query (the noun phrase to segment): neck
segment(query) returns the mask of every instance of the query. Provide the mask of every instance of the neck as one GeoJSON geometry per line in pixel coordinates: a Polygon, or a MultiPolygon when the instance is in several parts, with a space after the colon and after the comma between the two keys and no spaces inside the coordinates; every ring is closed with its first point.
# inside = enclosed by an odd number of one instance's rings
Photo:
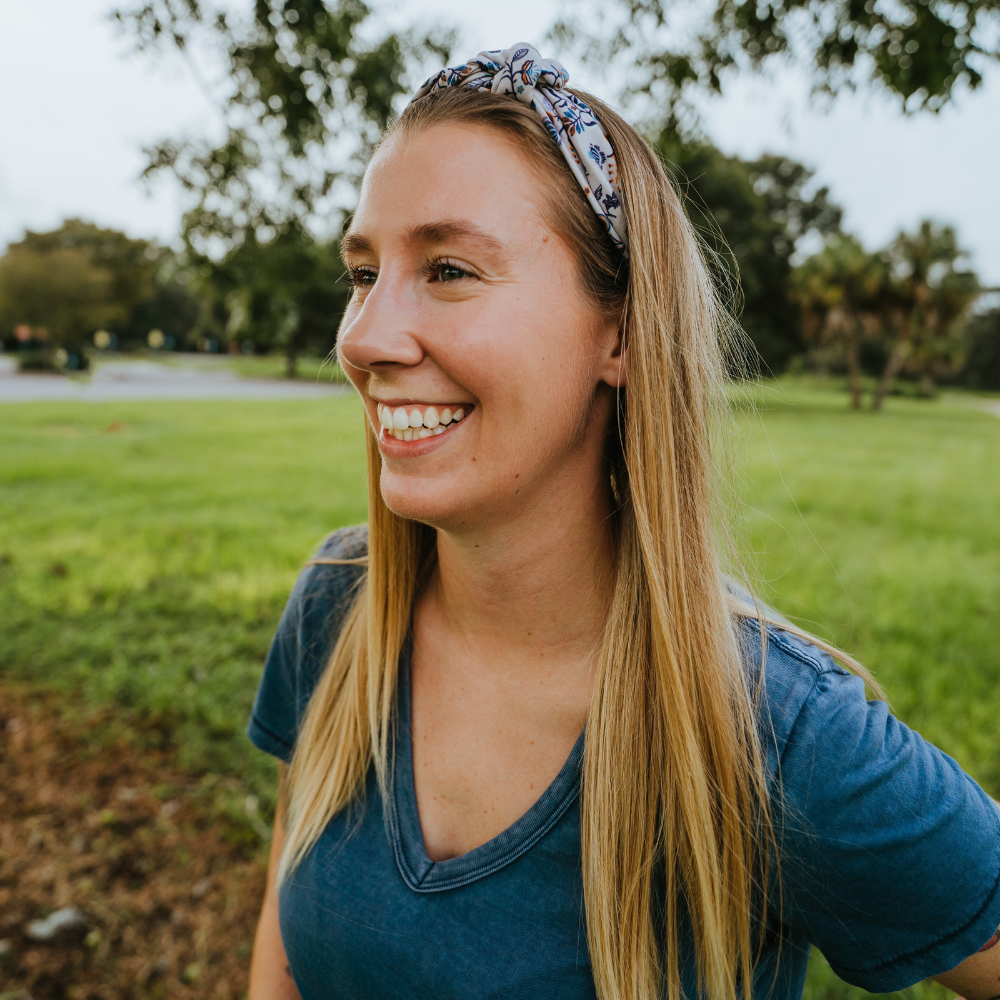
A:
{"type": "Polygon", "coordinates": [[[496,526],[465,534],[437,530],[437,569],[422,601],[436,620],[470,648],[488,654],[485,658],[510,670],[531,669],[539,655],[550,654],[549,663],[565,661],[589,662],[602,633],[613,586],[614,550],[610,519],[610,499],[602,484],[588,497],[567,504],[564,491],[496,526]]]}

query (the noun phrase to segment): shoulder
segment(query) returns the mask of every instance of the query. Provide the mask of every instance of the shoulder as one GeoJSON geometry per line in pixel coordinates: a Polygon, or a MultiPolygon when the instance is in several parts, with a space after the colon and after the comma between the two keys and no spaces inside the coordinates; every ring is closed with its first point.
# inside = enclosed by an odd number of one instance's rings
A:
{"type": "Polygon", "coordinates": [[[762,633],[761,621],[752,615],[740,615],[739,620],[739,639],[746,669],[756,672],[760,671],[762,653],[766,646],[765,674],[769,668],[777,683],[804,682],[813,683],[821,676],[831,673],[850,676],[850,672],[834,660],[827,651],[818,645],[772,621],[766,623],[766,637],[762,633]]]}
{"type": "Polygon", "coordinates": [[[738,624],[745,665],[757,698],[762,748],[767,757],[781,890],[775,898],[773,913],[819,947],[840,977],[873,993],[890,993],[955,965],[976,951],[1000,921],[1000,815],[992,802],[956,762],[893,716],[883,701],[867,700],[863,680],[837,664],[824,649],[780,627],[745,617],[738,624]]]}
{"type": "Polygon", "coordinates": [[[346,617],[365,575],[368,531],[365,525],[338,530],[328,536],[298,577],[270,646],[248,726],[248,736],[257,747],[286,761],[290,760],[301,719],[313,690],[323,672],[346,617]]]}
{"type": "Polygon", "coordinates": [[[866,704],[863,682],[840,665],[822,648],[772,622],[767,623],[764,633],[758,618],[749,616],[739,616],[737,632],[744,668],[750,680],[752,690],[758,692],[758,710],[766,747],[780,760],[795,729],[808,717],[810,725],[816,725],[824,714],[835,712],[845,701],[866,704]]]}
{"type": "Polygon", "coordinates": [[[365,577],[368,533],[367,525],[360,525],[338,530],[329,535],[301,572],[293,588],[272,644],[272,653],[280,652],[311,676],[318,671],[336,640],[342,623],[355,598],[359,585],[365,577]],[[360,560],[345,563],[340,560],[360,560]]]}
{"type": "Polygon", "coordinates": [[[315,558],[359,558],[367,555],[369,530],[367,524],[362,524],[339,529],[328,535],[317,553],[315,558]]]}
{"type": "Polygon", "coordinates": [[[315,616],[317,612],[329,613],[352,600],[358,583],[364,578],[366,571],[364,562],[341,562],[348,560],[364,560],[368,550],[368,525],[358,525],[337,530],[328,536],[300,573],[289,600],[289,611],[300,616],[315,616]]]}
{"type": "Polygon", "coordinates": [[[305,572],[318,579],[323,579],[329,571],[337,569],[342,570],[347,569],[363,573],[363,567],[339,565],[338,560],[364,559],[368,552],[368,525],[362,524],[339,529],[328,535],[316,553],[307,564],[305,572]]]}

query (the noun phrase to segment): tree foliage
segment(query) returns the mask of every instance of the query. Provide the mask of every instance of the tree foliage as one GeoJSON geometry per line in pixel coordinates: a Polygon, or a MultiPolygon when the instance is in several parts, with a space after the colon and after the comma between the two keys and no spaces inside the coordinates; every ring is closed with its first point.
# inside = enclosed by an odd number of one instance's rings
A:
{"type": "Polygon", "coordinates": [[[864,334],[880,328],[887,284],[887,271],[884,260],[878,255],[866,252],[861,244],[851,236],[839,234],[826,244],[822,250],[805,261],[795,272],[792,290],[792,298],[801,307],[803,328],[806,338],[820,343],[838,341],[844,345],[849,377],[852,405],[856,410],[861,408],[861,342],[864,334]]]}
{"type": "Polygon", "coordinates": [[[109,270],[94,263],[87,251],[71,247],[55,247],[46,253],[20,244],[11,247],[0,261],[0,325],[8,337],[20,326],[31,327],[34,340],[51,342],[56,347],[82,340],[89,331],[124,318],[126,310],[113,296],[114,277],[109,270]]]}
{"type": "Polygon", "coordinates": [[[959,247],[954,229],[925,220],[912,233],[902,232],[883,250],[869,254],[854,237],[841,235],[829,240],[822,250],[797,267],[792,280],[792,298],[800,306],[805,336],[815,343],[836,343],[844,349],[854,408],[861,406],[861,348],[864,340],[878,342],[885,360],[872,400],[873,409],[879,409],[901,371],[918,380],[925,395],[931,393],[937,379],[957,374],[963,363],[968,342],[964,322],[980,288],[975,274],[964,266],[968,254],[959,247]]]}
{"type": "Polygon", "coordinates": [[[106,328],[117,334],[119,341],[142,344],[151,328],[157,327],[181,341],[197,319],[197,304],[179,279],[186,278],[171,251],[145,240],[131,238],[117,230],[107,229],[73,218],[53,232],[27,232],[23,240],[10,245],[0,261],[0,339],[7,340],[18,326],[28,326],[35,332],[33,339],[54,347],[81,346],[97,328],[106,328]]]}
{"type": "Polygon", "coordinates": [[[23,240],[9,246],[0,263],[0,325],[7,336],[18,324],[46,330],[46,339],[58,346],[80,341],[97,327],[122,324],[135,306],[153,295],[159,250],[144,240],[134,240],[115,230],[104,229],[75,218],[52,232],[27,232],[23,240]]]}
{"type": "Polygon", "coordinates": [[[1000,391],[1000,309],[995,308],[972,319],[968,327],[969,350],[963,373],[965,384],[972,389],[992,391],[1000,391]]]}
{"type": "Polygon", "coordinates": [[[965,359],[966,338],[963,324],[970,306],[978,295],[979,283],[975,274],[967,267],[968,253],[960,247],[953,227],[923,220],[913,233],[900,232],[884,253],[889,269],[893,311],[897,333],[880,391],[883,398],[898,371],[906,371],[920,380],[925,392],[932,391],[934,383],[943,376],[953,375],[965,359]]]}
{"type": "Polygon", "coordinates": [[[248,241],[265,244],[279,235],[326,238],[338,231],[342,209],[352,201],[354,184],[373,145],[409,86],[408,74],[429,58],[441,63],[448,55],[452,37],[445,32],[380,32],[371,8],[361,0],[253,0],[244,12],[210,0],[151,0],[138,6],[117,11],[114,16],[142,53],[182,53],[197,74],[200,60],[207,59],[224,81],[213,96],[225,127],[221,143],[170,137],[148,150],[147,176],[166,170],[177,179],[191,200],[183,225],[184,239],[197,253],[219,258],[248,241]]]}
{"type": "Polygon", "coordinates": [[[336,242],[318,243],[298,233],[286,231],[265,244],[250,240],[217,261],[203,257],[196,268],[196,287],[202,299],[202,318],[198,332],[224,343],[238,342],[243,348],[257,351],[275,349],[285,352],[287,363],[286,375],[295,376],[297,357],[305,351],[324,354],[333,349],[340,320],[348,295],[336,242]]]}
{"type": "Polygon", "coordinates": [[[453,36],[443,30],[388,32],[364,0],[254,0],[241,11],[208,0],[153,0],[115,13],[115,18],[143,53],[181,52],[197,72],[199,58],[207,58],[226,82],[215,98],[225,129],[221,143],[169,137],[148,151],[147,177],[165,171],[177,179],[190,200],[181,226],[185,252],[204,303],[198,332],[223,342],[252,341],[256,348],[279,347],[287,354],[289,374],[294,374],[297,354],[305,348],[331,350],[346,297],[336,250],[343,213],[352,206],[361,172],[375,142],[428,59],[438,66],[448,59],[453,36]]]}
{"type": "Polygon", "coordinates": [[[633,90],[651,95],[660,111],[676,109],[692,90],[720,93],[728,70],[759,70],[783,57],[807,65],[817,91],[833,94],[866,82],[895,96],[907,111],[941,109],[961,87],[978,88],[988,65],[1000,58],[1000,0],[715,0],[700,7],[693,26],[691,7],[662,0],[618,0],[591,5],[600,26],[591,36],[580,29],[579,6],[553,30],[556,37],[581,43],[586,55],[603,59],[625,58],[633,72],[633,90]]]}
{"type": "Polygon", "coordinates": [[[94,224],[78,219],[69,219],[58,229],[42,233],[28,231],[21,242],[10,246],[10,252],[27,251],[43,259],[63,251],[75,251],[81,260],[87,260],[92,267],[103,273],[109,283],[106,290],[106,300],[114,303],[121,320],[139,303],[151,297],[164,250],[149,241],[131,238],[124,233],[113,229],[103,229],[94,224]]]}
{"type": "Polygon", "coordinates": [[[801,239],[811,233],[824,237],[838,230],[843,212],[829,200],[828,188],[810,189],[812,172],[801,164],[781,156],[767,154],[752,162],[726,155],[706,141],[683,141],[673,129],[664,129],[654,142],[680,185],[687,211],[717,266],[722,286],[735,290],[732,307],[755,346],[766,371],[781,372],[792,357],[803,349],[798,311],[789,298],[792,256],[801,239]]]}

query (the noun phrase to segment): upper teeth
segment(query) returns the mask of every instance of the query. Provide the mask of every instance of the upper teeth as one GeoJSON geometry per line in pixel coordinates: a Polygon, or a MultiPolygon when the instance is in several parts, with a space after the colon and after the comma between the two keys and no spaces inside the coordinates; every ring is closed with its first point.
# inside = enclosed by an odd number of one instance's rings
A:
{"type": "Polygon", "coordinates": [[[466,414],[462,407],[457,407],[453,410],[449,407],[445,407],[439,411],[435,405],[424,408],[417,406],[391,408],[378,403],[377,411],[380,423],[388,433],[401,440],[410,440],[443,433],[449,423],[461,421],[466,414]]]}

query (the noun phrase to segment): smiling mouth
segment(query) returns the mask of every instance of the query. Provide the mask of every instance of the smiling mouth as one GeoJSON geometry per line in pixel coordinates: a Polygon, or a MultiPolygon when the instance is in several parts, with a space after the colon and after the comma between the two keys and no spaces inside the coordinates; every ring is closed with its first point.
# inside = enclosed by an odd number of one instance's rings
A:
{"type": "Polygon", "coordinates": [[[422,439],[440,435],[462,420],[467,415],[468,405],[445,406],[413,404],[396,407],[377,404],[378,419],[386,434],[402,441],[408,441],[422,439]]]}

